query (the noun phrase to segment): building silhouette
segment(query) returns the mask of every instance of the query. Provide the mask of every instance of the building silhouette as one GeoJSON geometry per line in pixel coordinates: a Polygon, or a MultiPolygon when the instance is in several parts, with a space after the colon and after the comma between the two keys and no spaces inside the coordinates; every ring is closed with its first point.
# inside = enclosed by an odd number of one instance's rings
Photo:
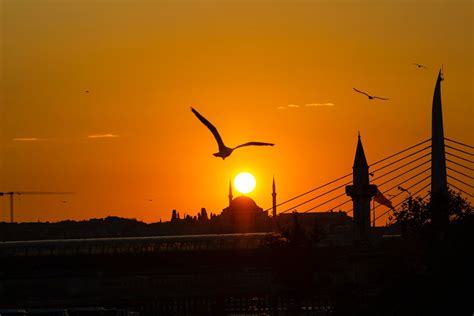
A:
{"type": "Polygon", "coordinates": [[[232,194],[232,185],[230,182],[229,189],[229,205],[223,209],[221,214],[219,216],[219,221],[222,228],[225,232],[251,232],[272,231],[272,224],[269,216],[268,215],[268,211],[264,211],[263,208],[259,207],[253,199],[244,195],[234,198],[232,194]]]}
{"type": "Polygon", "coordinates": [[[360,136],[359,134],[353,168],[353,185],[346,186],[346,194],[352,198],[353,202],[354,215],[353,222],[353,239],[354,245],[365,245],[368,243],[370,235],[370,204],[371,198],[377,193],[377,186],[369,184],[369,174],[368,169],[369,169],[360,136]]]}

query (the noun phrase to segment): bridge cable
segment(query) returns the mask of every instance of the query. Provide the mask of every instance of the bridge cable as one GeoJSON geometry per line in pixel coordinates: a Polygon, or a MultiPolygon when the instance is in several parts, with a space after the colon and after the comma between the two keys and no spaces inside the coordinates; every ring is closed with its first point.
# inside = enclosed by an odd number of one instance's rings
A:
{"type": "Polygon", "coordinates": [[[447,177],[455,180],[469,187],[474,189],[474,186],[467,183],[463,181],[458,179],[455,177],[448,174],[447,177]]]}
{"type": "Polygon", "coordinates": [[[470,179],[474,180],[474,177],[467,175],[464,173],[451,168],[448,166],[446,166],[446,168],[452,171],[462,175],[470,179]]]}
{"type": "Polygon", "coordinates": [[[377,186],[379,187],[384,185],[389,182],[402,176],[420,167],[432,161],[429,159],[424,162],[402,173],[378,185],[377,186]]]}
{"type": "MultiPolygon", "coordinates": [[[[388,189],[381,192],[382,194],[386,193],[399,186],[413,179],[427,171],[431,169],[429,168],[427,168],[419,173],[392,187],[388,189]]],[[[431,161],[429,160],[424,163],[403,173],[398,176],[391,179],[379,185],[377,185],[377,189],[378,188],[395,179],[398,177],[403,175],[426,163],[427,162],[431,161]]],[[[400,192],[399,194],[395,195],[391,198],[388,200],[390,200],[396,197],[402,193],[400,192]]],[[[374,207],[374,209],[378,207],[379,205],[378,205],[374,207]]],[[[354,210],[352,210],[348,212],[352,212],[354,210]]]]}
{"type": "MultiPolygon", "coordinates": [[[[426,177],[417,182],[418,183],[413,184],[406,189],[409,190],[412,188],[413,188],[427,179],[431,177],[431,174],[426,177]]],[[[401,194],[403,193],[401,192],[399,192],[389,199],[387,200],[391,201],[392,200],[401,194]]],[[[382,206],[382,204],[378,204],[373,208],[374,210],[378,207],[382,206]]],[[[416,192],[410,195],[412,196],[418,193],[422,190],[422,189],[421,189],[416,192]]],[[[426,188],[428,185],[424,187],[423,188],[423,189],[426,188]]],[[[394,208],[400,204],[400,203],[395,206],[394,207],[394,208]]],[[[431,183],[432,182],[428,183],[431,184],[431,183]]]]}
{"type": "MultiPolygon", "coordinates": [[[[296,196],[277,204],[277,207],[285,204],[317,190],[327,186],[336,182],[352,175],[352,171],[351,173],[345,175],[329,182],[325,184],[312,189],[296,196]]],[[[409,147],[394,154],[373,163],[369,166],[372,166],[380,163],[396,156],[409,150],[417,147],[431,140],[431,138],[424,141],[409,147]]],[[[264,211],[268,211],[272,209],[273,208],[271,207],[267,209],[264,211]]],[[[392,163],[392,164],[397,162],[399,161],[397,161],[392,163]]],[[[429,146],[424,149],[431,147],[429,146]]],[[[405,157],[406,158],[410,156],[405,157]]]]}
{"type": "Polygon", "coordinates": [[[445,140],[447,140],[454,143],[461,145],[462,145],[469,148],[474,149],[474,146],[473,146],[459,142],[445,137],[445,140]]]}
{"type": "MultiPolygon", "coordinates": [[[[453,187],[471,197],[474,197],[474,196],[468,193],[461,189],[450,183],[447,184],[453,187]]],[[[428,187],[431,183],[431,182],[426,185],[414,193],[409,196],[414,196],[424,189],[428,187]]],[[[375,218],[375,221],[387,213],[393,209],[388,209],[390,210],[388,210],[375,218]]],[[[406,189],[409,189],[413,187],[423,181],[427,179],[428,177],[424,179],[408,188],[406,189]]],[[[406,200],[403,200],[403,201],[394,206],[393,208],[394,209],[406,200]]],[[[460,180],[457,179],[448,175],[448,177],[449,177],[461,182],[460,180]]],[[[422,200],[426,198],[430,193],[429,193],[423,197],[422,200]]],[[[400,193],[388,200],[390,200],[402,193],[400,193]]],[[[374,211],[380,204],[373,208],[374,211]]],[[[461,183],[463,183],[471,187],[473,187],[463,182],[461,183]]]]}
{"type": "Polygon", "coordinates": [[[468,193],[454,185],[448,182],[448,185],[453,187],[459,191],[471,197],[474,197],[474,195],[472,195],[468,193]]]}
{"type": "Polygon", "coordinates": [[[417,161],[430,155],[432,153],[430,152],[420,157],[410,161],[410,162],[404,164],[380,176],[378,176],[372,179],[372,182],[377,180],[389,174],[399,170],[417,161]]]}
{"type": "MultiPolygon", "coordinates": [[[[353,174],[351,173],[350,173],[343,176],[329,182],[325,184],[310,190],[306,192],[294,197],[287,200],[276,205],[277,207],[285,204],[303,196],[313,192],[317,190],[327,186],[350,176],[353,174]]],[[[269,208],[264,211],[268,211],[272,209],[272,207],[269,208]]]]}
{"type": "Polygon", "coordinates": [[[469,170],[474,171],[474,168],[472,168],[468,167],[456,162],[451,160],[447,158],[446,157],[446,161],[450,162],[457,165],[469,170]]]}
{"type": "Polygon", "coordinates": [[[428,139],[412,146],[398,152],[394,154],[382,159],[371,164],[368,166],[373,166],[391,158],[392,158],[402,153],[419,146],[431,140],[431,138],[428,139]]]}
{"type": "Polygon", "coordinates": [[[451,153],[446,151],[446,155],[447,154],[451,156],[453,156],[457,158],[474,164],[474,161],[467,159],[451,153]]]}
{"type": "MultiPolygon", "coordinates": [[[[294,209],[310,202],[316,199],[343,187],[350,184],[351,182],[345,183],[347,184],[342,185],[324,193],[310,199],[290,208],[280,213],[281,214],[286,213],[294,209]]],[[[421,164],[418,165],[406,171],[401,174],[394,177],[386,181],[380,185],[378,186],[381,186],[412,171],[429,162],[431,161],[429,159],[421,164]]],[[[318,207],[319,207],[346,195],[347,194],[343,193],[341,194],[313,207],[312,207],[302,213],[306,213],[318,207]]],[[[428,170],[429,170],[429,168],[425,170],[424,170],[420,173],[414,176],[415,177],[419,175],[428,170]]],[[[347,203],[352,200],[349,200],[341,204],[342,205],[346,204],[347,203]]],[[[384,175],[377,177],[380,178],[384,176],[384,175]]],[[[389,172],[385,174],[385,175],[392,172],[392,171],[389,172]]],[[[340,205],[339,205],[335,207],[339,207],[340,205]]],[[[401,183],[402,184],[405,182],[401,183]]]]}
{"type": "MultiPolygon", "coordinates": [[[[323,196],[344,186],[351,183],[350,181],[344,185],[340,186],[313,198],[288,209],[280,213],[285,213],[305,204],[319,197],[323,196]]],[[[406,174],[424,165],[431,161],[428,160],[398,175],[377,186],[380,187],[406,174]]],[[[331,201],[335,200],[346,195],[347,194],[343,193],[322,203],[312,207],[302,213],[306,213],[316,208],[326,204],[331,201]]],[[[426,169],[407,179],[404,182],[400,183],[384,192],[387,192],[400,185],[408,181],[417,177],[430,169],[430,167],[426,169]]],[[[350,199],[332,208],[339,207],[351,201],[350,199]]],[[[392,172],[392,171],[388,172],[384,175],[377,177],[380,178],[392,172]]],[[[417,160],[411,161],[413,162],[417,160]]]]}
{"type": "Polygon", "coordinates": [[[422,148],[422,149],[408,155],[393,162],[377,169],[372,171],[374,173],[378,171],[386,168],[392,165],[401,161],[417,154],[429,148],[431,148],[431,146],[429,146],[422,148]]]}
{"type": "MultiPolygon", "coordinates": [[[[346,182],[346,183],[330,190],[323,193],[307,200],[296,205],[280,213],[285,213],[295,208],[303,205],[327,194],[337,190],[350,184],[352,181],[348,182],[346,182]]],[[[345,195],[343,194],[339,196],[338,197],[345,195]]]]}
{"type": "Polygon", "coordinates": [[[453,147],[449,145],[445,145],[445,147],[456,150],[457,151],[458,151],[471,156],[474,156],[474,154],[472,153],[467,152],[463,150],[453,147]]]}
{"type": "MultiPolygon", "coordinates": [[[[429,170],[431,168],[427,168],[419,173],[394,186],[389,189],[384,191],[384,193],[385,193],[393,189],[398,186],[407,182],[419,176],[429,170]]],[[[324,202],[315,206],[314,206],[307,210],[301,213],[307,213],[312,210],[320,206],[327,204],[327,203],[345,195],[345,193],[342,194],[324,202]]],[[[428,175],[427,177],[407,188],[408,189],[409,189],[417,185],[430,177],[432,175],[428,175]]],[[[401,194],[403,193],[401,192],[389,199],[390,200],[391,200],[401,194]]],[[[351,199],[341,204],[342,205],[343,205],[351,201],[351,199]]],[[[352,208],[352,210],[351,210],[345,213],[350,213],[354,210],[352,208]]],[[[375,205],[374,209],[381,205],[380,204],[376,206],[375,205]]],[[[339,204],[336,208],[340,206],[339,204]]]]}
{"type": "MultiPolygon", "coordinates": [[[[393,209],[389,209],[383,213],[379,215],[375,218],[375,222],[376,221],[381,217],[393,210],[404,202],[407,201],[405,200],[407,199],[403,200],[394,206],[393,209]]],[[[414,193],[413,195],[415,195],[417,194],[432,184],[430,182],[423,187],[414,193]]],[[[423,197],[422,200],[428,196],[429,194],[429,193],[423,197]]],[[[376,207],[372,208],[375,210],[376,207]]],[[[424,181],[426,179],[425,177],[424,181]]]]}
{"type": "MultiPolygon", "coordinates": [[[[318,187],[312,189],[306,192],[289,199],[277,204],[277,207],[285,204],[295,200],[303,196],[334,183],[339,181],[352,175],[352,173],[350,173],[338,178],[318,187]]],[[[428,139],[424,141],[409,147],[396,153],[378,161],[370,165],[371,166],[375,165],[394,157],[403,153],[411,149],[418,147],[423,144],[431,140],[432,139],[428,139]]],[[[428,146],[418,151],[391,163],[383,167],[376,170],[378,171],[414,155],[430,147],[428,146]]],[[[315,198],[310,199],[280,213],[288,212],[290,210],[305,204],[317,198],[318,197],[313,197],[315,198]]],[[[349,182],[337,188],[340,188],[351,183],[349,182]]],[[[426,155],[412,161],[414,162],[426,156],[426,155]]],[[[334,189],[327,192],[323,195],[334,191],[334,189]]],[[[264,211],[270,211],[273,207],[267,209],[264,211]]],[[[379,178],[385,175],[383,175],[378,177],[379,178]]],[[[409,163],[402,166],[408,165],[409,163]]]]}
{"type": "MultiPolygon", "coordinates": [[[[280,213],[280,214],[289,212],[291,210],[301,206],[314,200],[327,194],[335,191],[347,185],[351,184],[352,181],[350,181],[333,189],[298,204],[280,213]]],[[[411,164],[429,155],[430,153],[422,156],[392,170],[384,174],[373,179],[372,181],[379,179],[385,176],[411,164]]],[[[382,185],[387,183],[406,174],[411,171],[422,166],[431,160],[426,160],[426,161],[408,170],[403,173],[388,180],[381,184],[382,185]]],[[[304,212],[305,213],[327,203],[325,202],[309,209],[304,212]]],[[[336,199],[345,195],[344,193],[326,202],[332,201],[336,199]]],[[[398,162],[409,157],[410,156],[406,156],[398,162]]],[[[390,164],[382,168],[376,170],[380,170],[390,165],[390,164]]]]}
{"type": "Polygon", "coordinates": [[[322,203],[312,207],[309,209],[303,212],[303,213],[307,213],[312,210],[318,207],[326,204],[338,198],[347,195],[344,193],[340,195],[333,198],[322,203]]]}

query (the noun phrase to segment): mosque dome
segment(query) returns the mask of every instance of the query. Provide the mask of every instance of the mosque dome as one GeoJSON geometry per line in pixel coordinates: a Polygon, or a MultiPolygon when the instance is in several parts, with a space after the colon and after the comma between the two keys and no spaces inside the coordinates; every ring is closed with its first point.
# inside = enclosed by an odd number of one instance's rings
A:
{"type": "Polygon", "coordinates": [[[230,203],[228,209],[232,210],[233,212],[242,213],[255,212],[262,211],[262,208],[259,207],[254,200],[246,196],[241,196],[234,198],[230,203]]]}

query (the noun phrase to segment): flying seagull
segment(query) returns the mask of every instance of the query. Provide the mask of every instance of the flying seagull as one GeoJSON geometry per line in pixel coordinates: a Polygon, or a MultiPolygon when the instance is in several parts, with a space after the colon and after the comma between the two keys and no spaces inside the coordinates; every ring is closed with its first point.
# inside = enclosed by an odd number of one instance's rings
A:
{"type": "Polygon", "coordinates": [[[412,63],[412,65],[414,65],[418,67],[419,68],[423,68],[428,69],[426,66],[416,63],[412,63]]]}
{"type": "Polygon", "coordinates": [[[408,190],[400,186],[398,186],[398,190],[405,192],[410,192],[408,190]]]}
{"type": "Polygon", "coordinates": [[[370,99],[368,100],[376,99],[385,100],[389,100],[386,98],[384,98],[376,96],[372,96],[368,94],[365,92],[359,90],[355,88],[352,88],[357,92],[367,96],[370,99]]]}
{"type": "Polygon", "coordinates": [[[246,146],[275,146],[271,143],[257,142],[248,142],[237,146],[233,148],[230,148],[224,145],[224,143],[222,139],[214,125],[213,125],[197,111],[191,107],[191,110],[196,116],[212,133],[217,142],[219,152],[212,154],[216,157],[220,157],[223,159],[231,155],[231,154],[235,149],[246,146]]]}

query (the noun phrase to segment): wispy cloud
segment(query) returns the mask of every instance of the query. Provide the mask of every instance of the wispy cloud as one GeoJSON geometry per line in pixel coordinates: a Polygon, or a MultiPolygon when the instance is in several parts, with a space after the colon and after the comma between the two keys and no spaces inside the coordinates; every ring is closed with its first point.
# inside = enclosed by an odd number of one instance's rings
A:
{"type": "Polygon", "coordinates": [[[106,134],[97,134],[89,135],[88,138],[116,138],[120,136],[117,135],[108,133],[106,134]]]}
{"type": "Polygon", "coordinates": [[[298,108],[301,106],[294,104],[290,104],[286,106],[278,106],[277,109],[281,110],[289,108],[298,108]]]}
{"type": "Polygon", "coordinates": [[[335,104],[327,102],[328,103],[312,103],[304,105],[307,107],[313,107],[328,106],[335,106],[335,104]]]}
{"type": "Polygon", "coordinates": [[[30,137],[25,137],[21,138],[13,138],[13,141],[25,141],[23,142],[32,141],[37,141],[41,140],[40,138],[30,137]]]}
{"type": "MultiPolygon", "coordinates": [[[[336,105],[334,103],[326,102],[324,103],[311,103],[303,105],[306,107],[331,107],[336,105]]],[[[299,108],[302,106],[294,104],[290,104],[286,106],[278,106],[277,109],[298,108],[299,108]]]]}

